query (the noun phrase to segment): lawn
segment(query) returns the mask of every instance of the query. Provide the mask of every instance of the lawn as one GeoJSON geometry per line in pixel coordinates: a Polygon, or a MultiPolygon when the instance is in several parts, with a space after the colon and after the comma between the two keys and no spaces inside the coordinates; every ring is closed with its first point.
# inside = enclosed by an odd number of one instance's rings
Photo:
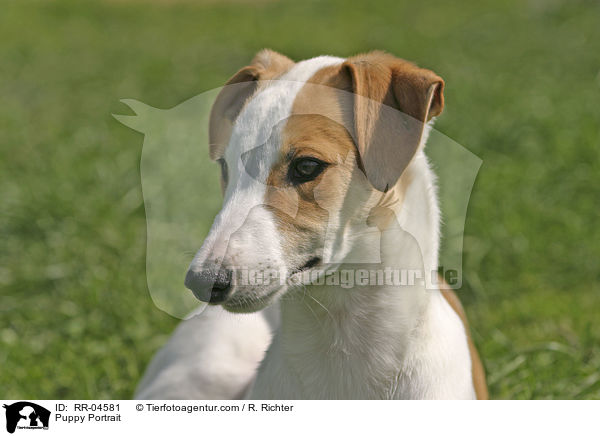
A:
{"type": "MultiPolygon", "coordinates": [[[[284,1],[60,1],[0,0],[0,398],[130,398],[145,365],[179,322],[153,305],[145,279],[146,221],[139,174],[143,136],[119,124],[110,113],[129,113],[118,99],[134,98],[159,108],[169,108],[221,84],[263,47],[270,47],[298,60],[324,53],[345,56],[372,49],[383,49],[437,71],[446,81],[446,110],[435,127],[483,160],[472,194],[466,222],[463,299],[488,375],[492,399],[600,398],[600,231],[598,205],[600,194],[600,4],[596,1],[537,0],[434,2],[284,1]]],[[[197,225],[205,233],[221,201],[216,182],[202,189],[204,208],[197,225]]],[[[217,167],[207,165],[207,177],[216,179],[217,167]]]]}

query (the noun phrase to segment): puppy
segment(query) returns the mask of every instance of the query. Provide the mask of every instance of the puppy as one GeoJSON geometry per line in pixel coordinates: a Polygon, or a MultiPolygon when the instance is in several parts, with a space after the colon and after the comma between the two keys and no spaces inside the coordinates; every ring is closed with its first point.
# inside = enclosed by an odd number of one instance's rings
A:
{"type": "Polygon", "coordinates": [[[210,120],[210,157],[220,164],[224,203],[207,237],[191,263],[184,283],[208,308],[182,326],[151,365],[138,390],[138,398],[361,399],[487,399],[484,371],[468,332],[465,315],[455,294],[437,280],[440,217],[434,176],[423,150],[432,119],[442,112],[444,82],[437,74],[385,53],[374,52],[345,59],[323,56],[296,63],[274,51],[264,50],[229,80],[213,104],[210,120]],[[352,284],[340,279],[341,274],[353,274],[352,284]]]}

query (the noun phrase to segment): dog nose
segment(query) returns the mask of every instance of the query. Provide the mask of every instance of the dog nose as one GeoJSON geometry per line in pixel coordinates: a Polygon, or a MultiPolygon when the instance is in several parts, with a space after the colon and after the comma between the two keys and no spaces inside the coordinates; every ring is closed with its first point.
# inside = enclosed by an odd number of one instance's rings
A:
{"type": "Polygon", "coordinates": [[[220,303],[226,300],[231,290],[232,275],[231,271],[221,269],[217,271],[206,270],[194,271],[190,270],[186,273],[185,284],[186,288],[190,289],[196,297],[201,301],[215,304],[220,303]]]}

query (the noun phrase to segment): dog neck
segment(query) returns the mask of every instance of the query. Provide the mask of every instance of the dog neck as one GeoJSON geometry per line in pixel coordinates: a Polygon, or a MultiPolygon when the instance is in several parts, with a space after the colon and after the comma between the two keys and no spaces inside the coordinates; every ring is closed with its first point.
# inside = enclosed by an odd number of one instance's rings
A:
{"type": "MultiPolygon", "coordinates": [[[[258,397],[288,397],[292,391],[304,398],[393,398],[398,385],[389,381],[399,379],[398,371],[427,318],[432,294],[427,289],[428,280],[417,280],[398,287],[370,283],[366,286],[312,285],[283,297],[281,303],[281,323],[257,379],[254,395],[258,397]],[[261,373],[286,374],[279,380],[261,381],[261,373]],[[283,391],[273,392],[274,386],[280,386],[283,391]]],[[[388,193],[397,200],[384,200],[379,206],[393,212],[393,216],[375,218],[382,230],[379,249],[381,262],[375,269],[414,273],[422,279],[436,271],[439,233],[439,212],[435,190],[435,180],[424,154],[421,150],[406,170],[402,180],[393,188],[397,191],[388,193]]],[[[348,253],[349,258],[373,249],[373,232],[366,232],[363,238],[357,237],[348,253]]],[[[357,267],[371,269],[371,264],[357,267]]]]}

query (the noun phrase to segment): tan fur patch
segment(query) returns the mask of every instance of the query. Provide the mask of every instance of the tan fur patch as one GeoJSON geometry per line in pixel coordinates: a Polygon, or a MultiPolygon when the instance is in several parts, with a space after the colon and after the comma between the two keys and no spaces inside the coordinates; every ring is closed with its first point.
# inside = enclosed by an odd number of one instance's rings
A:
{"type": "Polygon", "coordinates": [[[340,125],[320,115],[293,115],[287,120],[282,136],[282,143],[278,163],[272,168],[267,181],[268,187],[264,203],[271,207],[278,223],[280,233],[288,240],[287,246],[296,250],[304,244],[312,246],[319,245],[324,238],[329,214],[322,204],[341,202],[355,166],[355,148],[348,132],[340,125]],[[298,157],[315,157],[329,165],[315,180],[294,186],[288,179],[289,164],[298,157]],[[286,214],[287,204],[297,202],[296,215],[286,214]]]}
{"type": "Polygon", "coordinates": [[[372,52],[350,58],[343,63],[341,71],[350,77],[355,98],[354,111],[354,129],[355,139],[366,175],[376,189],[384,192],[396,184],[398,179],[409,164],[416,153],[422,139],[425,123],[441,112],[443,105],[443,80],[431,71],[417,67],[412,63],[381,52],[372,52]]]}
{"type": "MultiPolygon", "coordinates": [[[[331,211],[343,207],[349,183],[359,173],[364,172],[352,131],[354,120],[352,85],[351,77],[343,72],[343,65],[335,65],[318,70],[297,95],[290,116],[282,132],[282,141],[278,163],[272,169],[268,181],[269,187],[264,203],[271,206],[280,226],[280,231],[289,242],[289,246],[294,247],[307,240],[307,236],[324,235],[328,221],[328,212],[321,206],[326,205],[331,211]],[[312,156],[330,164],[323,174],[313,181],[295,187],[285,186],[290,157],[312,156]],[[296,194],[299,199],[297,216],[284,214],[286,202],[291,202],[296,194]],[[317,199],[314,189],[318,189],[317,199]]],[[[368,213],[367,224],[383,230],[389,226],[395,217],[393,210],[401,205],[407,188],[413,177],[410,171],[405,171],[396,184],[385,193],[380,193],[379,202],[368,213]]]]}
{"type": "MultiPolygon", "coordinates": [[[[290,116],[282,132],[282,141],[278,163],[273,167],[269,176],[265,204],[271,206],[278,221],[280,232],[289,242],[288,246],[294,247],[316,238],[323,238],[330,218],[323,205],[332,210],[338,210],[343,206],[349,185],[358,172],[363,172],[357,147],[352,132],[354,120],[352,84],[349,74],[344,74],[342,64],[321,69],[312,77],[297,95],[290,116]],[[287,180],[288,167],[292,159],[299,156],[315,157],[331,165],[314,181],[292,187],[287,180]],[[299,198],[296,216],[286,214],[286,203],[293,202],[296,194],[299,198]]],[[[409,171],[405,171],[396,184],[385,193],[381,193],[377,204],[368,214],[367,224],[383,230],[389,226],[395,217],[392,209],[401,205],[406,190],[413,178],[409,171]]]]}

